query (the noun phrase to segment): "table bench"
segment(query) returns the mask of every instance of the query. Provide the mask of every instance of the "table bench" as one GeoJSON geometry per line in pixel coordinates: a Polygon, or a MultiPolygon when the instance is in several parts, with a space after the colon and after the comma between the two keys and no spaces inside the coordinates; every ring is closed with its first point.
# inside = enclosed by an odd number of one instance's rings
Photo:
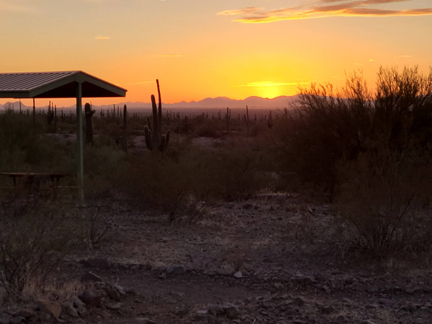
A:
{"type": "Polygon", "coordinates": [[[15,172],[13,173],[0,173],[2,175],[7,176],[13,180],[13,185],[12,189],[22,189],[27,191],[31,193],[40,191],[43,187],[44,184],[48,184],[48,186],[52,191],[52,198],[55,199],[57,198],[57,191],[59,187],[59,181],[63,178],[69,176],[69,174],[57,173],[33,173],[15,172]]]}

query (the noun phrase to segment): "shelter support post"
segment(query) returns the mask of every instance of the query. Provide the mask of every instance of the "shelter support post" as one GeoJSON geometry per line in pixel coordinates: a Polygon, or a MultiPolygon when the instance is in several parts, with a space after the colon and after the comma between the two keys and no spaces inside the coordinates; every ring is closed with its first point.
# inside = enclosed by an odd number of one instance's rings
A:
{"type": "Polygon", "coordinates": [[[33,125],[35,125],[35,117],[36,113],[35,108],[35,99],[33,96],[33,117],[32,115],[33,119],[33,125]]]}
{"type": "Polygon", "coordinates": [[[82,107],[82,83],[78,81],[77,86],[77,97],[76,95],[77,103],[76,107],[77,129],[77,140],[78,162],[77,171],[79,194],[79,198],[82,205],[84,202],[84,159],[83,154],[84,156],[83,143],[83,130],[82,107]]]}

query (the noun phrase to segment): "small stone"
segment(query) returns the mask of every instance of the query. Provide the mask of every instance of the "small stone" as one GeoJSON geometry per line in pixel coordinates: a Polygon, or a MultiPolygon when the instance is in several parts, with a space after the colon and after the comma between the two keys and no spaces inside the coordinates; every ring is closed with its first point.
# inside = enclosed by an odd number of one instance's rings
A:
{"type": "Polygon", "coordinates": [[[107,294],[112,300],[119,301],[121,300],[121,296],[119,291],[115,287],[109,286],[107,287],[105,287],[104,290],[107,294]]]}
{"type": "Polygon", "coordinates": [[[241,271],[238,271],[234,273],[233,276],[238,279],[244,278],[243,277],[243,275],[241,271]]]}
{"type": "Polygon", "coordinates": [[[78,296],[80,300],[90,307],[96,307],[101,306],[101,297],[98,293],[97,291],[91,290],[87,290],[82,293],[82,294],[78,296]]]}
{"type": "Polygon", "coordinates": [[[166,271],[167,273],[168,274],[181,275],[187,272],[186,271],[184,267],[185,266],[177,265],[176,266],[172,266],[168,267],[166,271]]]}
{"type": "Polygon", "coordinates": [[[145,324],[156,324],[156,322],[152,320],[147,319],[145,322],[145,324]]]}
{"type": "Polygon", "coordinates": [[[79,297],[74,297],[72,301],[74,307],[76,308],[85,307],[85,303],[78,298],[79,297]]]}
{"type": "Polygon", "coordinates": [[[233,320],[238,318],[239,316],[239,312],[238,307],[230,303],[227,303],[222,306],[222,307],[227,318],[231,319],[233,320]]]}
{"type": "Polygon", "coordinates": [[[181,317],[182,317],[188,314],[189,312],[189,307],[183,307],[181,308],[176,310],[175,313],[177,315],[181,317]]]}
{"type": "Polygon", "coordinates": [[[119,310],[121,307],[122,306],[121,303],[111,303],[107,305],[107,308],[111,310],[119,310]]]}
{"type": "Polygon", "coordinates": [[[343,315],[339,315],[336,317],[336,321],[339,322],[343,323],[346,322],[346,317],[343,315]]]}
{"type": "Polygon", "coordinates": [[[61,311],[62,309],[60,304],[56,302],[52,302],[48,300],[42,299],[41,299],[37,301],[37,304],[41,311],[49,314],[53,316],[58,319],[61,313],[61,311]]]}
{"type": "Polygon", "coordinates": [[[206,310],[200,310],[195,313],[199,316],[204,316],[208,314],[208,311],[206,310]]]}
{"type": "Polygon", "coordinates": [[[276,282],[278,283],[274,283],[273,286],[277,289],[283,289],[284,287],[282,283],[276,282]]]}
{"type": "Polygon", "coordinates": [[[76,318],[80,317],[79,316],[77,310],[73,307],[73,303],[71,302],[64,302],[62,305],[64,312],[65,313],[70,316],[76,318]]]}

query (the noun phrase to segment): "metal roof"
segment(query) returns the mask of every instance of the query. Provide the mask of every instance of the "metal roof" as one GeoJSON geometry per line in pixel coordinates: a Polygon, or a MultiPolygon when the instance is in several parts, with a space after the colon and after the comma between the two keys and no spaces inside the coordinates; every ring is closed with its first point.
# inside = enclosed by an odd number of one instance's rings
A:
{"type": "Polygon", "coordinates": [[[114,85],[81,71],[65,71],[63,72],[46,72],[24,73],[0,73],[0,98],[75,98],[77,95],[77,84],[81,82],[82,88],[82,97],[124,97],[127,90],[114,85]]]}

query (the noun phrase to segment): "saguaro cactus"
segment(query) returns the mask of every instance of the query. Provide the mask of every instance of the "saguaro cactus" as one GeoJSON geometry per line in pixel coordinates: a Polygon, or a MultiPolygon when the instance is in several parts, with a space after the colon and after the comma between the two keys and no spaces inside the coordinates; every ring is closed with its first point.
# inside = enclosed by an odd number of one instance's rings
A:
{"type": "Polygon", "coordinates": [[[272,128],[273,126],[273,122],[272,113],[270,110],[269,116],[267,122],[268,128],[272,128]]]}
{"type": "Polygon", "coordinates": [[[52,125],[51,124],[54,119],[54,106],[51,110],[51,102],[49,102],[49,104],[47,114],[47,121],[48,125],[52,125]]]}
{"type": "Polygon", "coordinates": [[[156,146],[162,153],[167,148],[169,141],[170,134],[169,129],[166,134],[162,134],[162,128],[161,130],[162,120],[162,108],[160,88],[158,79],[156,80],[158,93],[158,99],[159,103],[157,107],[156,103],[155,96],[151,94],[152,108],[152,113],[153,125],[150,121],[150,118],[148,118],[148,125],[146,125],[144,129],[145,135],[145,140],[147,148],[152,151],[156,146]]]}
{"type": "Polygon", "coordinates": [[[87,103],[85,105],[85,123],[86,127],[85,138],[85,142],[90,144],[92,145],[94,144],[93,137],[93,123],[92,121],[93,115],[95,112],[95,110],[92,110],[90,105],[91,104],[87,103]]]}
{"type": "Polygon", "coordinates": [[[122,143],[123,151],[127,153],[127,107],[128,106],[124,105],[123,110],[123,139],[122,143]]]}
{"type": "Polygon", "coordinates": [[[249,112],[247,104],[246,106],[246,117],[245,115],[246,119],[247,132],[249,135],[249,112]]]}
{"type": "Polygon", "coordinates": [[[227,111],[225,115],[226,121],[227,131],[227,135],[229,132],[229,122],[231,118],[231,112],[229,108],[227,106],[227,111]]]}

